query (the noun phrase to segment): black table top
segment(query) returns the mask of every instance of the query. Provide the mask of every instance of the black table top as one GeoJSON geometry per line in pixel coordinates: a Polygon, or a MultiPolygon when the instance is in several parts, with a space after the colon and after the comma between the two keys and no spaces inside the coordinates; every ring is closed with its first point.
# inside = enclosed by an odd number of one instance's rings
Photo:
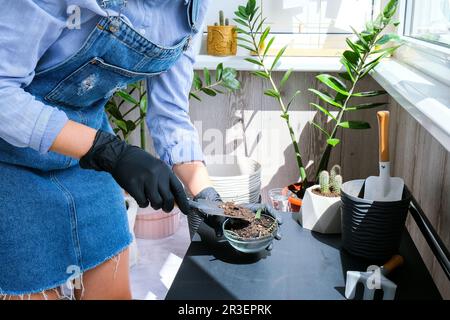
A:
{"type": "MultiPolygon", "coordinates": [[[[346,270],[365,271],[371,263],[350,255],[341,249],[340,235],[323,235],[303,229],[296,220],[297,215],[286,214],[280,229],[283,237],[280,241],[274,241],[273,251],[254,254],[242,254],[233,249],[225,239],[217,241],[208,227],[202,225],[190,246],[166,298],[170,300],[220,300],[224,299],[239,300],[344,300],[346,270]]],[[[409,234],[405,230],[399,252],[405,259],[405,264],[389,276],[398,286],[396,298],[400,300],[423,299],[442,299],[409,234]]],[[[357,297],[361,297],[362,293],[358,288],[357,297]]]]}

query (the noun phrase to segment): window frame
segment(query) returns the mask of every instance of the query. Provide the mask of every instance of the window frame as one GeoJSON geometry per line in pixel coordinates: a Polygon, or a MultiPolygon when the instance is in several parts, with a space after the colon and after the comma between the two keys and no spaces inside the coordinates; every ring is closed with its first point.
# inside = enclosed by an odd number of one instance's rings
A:
{"type": "MultiPolygon", "coordinates": [[[[410,29],[413,17],[412,6],[406,2],[413,0],[400,0],[399,16],[399,20],[401,24],[398,30],[398,34],[405,43],[405,45],[396,52],[395,57],[396,59],[409,65],[449,86],[450,86],[450,49],[447,45],[442,45],[428,41],[412,37],[407,34],[410,29]]],[[[385,2],[389,0],[384,0],[385,2]]]]}

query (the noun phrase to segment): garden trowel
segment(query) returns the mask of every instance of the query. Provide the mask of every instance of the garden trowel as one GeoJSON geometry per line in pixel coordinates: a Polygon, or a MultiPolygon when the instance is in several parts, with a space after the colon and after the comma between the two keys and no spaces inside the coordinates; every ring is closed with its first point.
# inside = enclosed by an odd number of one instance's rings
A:
{"type": "Polygon", "coordinates": [[[404,187],[404,181],[400,178],[394,178],[390,176],[390,166],[389,143],[389,120],[390,114],[387,110],[378,112],[379,132],[379,138],[380,170],[380,176],[375,178],[375,176],[367,178],[365,185],[365,193],[364,198],[371,201],[390,202],[400,201],[402,198],[404,187]]]}

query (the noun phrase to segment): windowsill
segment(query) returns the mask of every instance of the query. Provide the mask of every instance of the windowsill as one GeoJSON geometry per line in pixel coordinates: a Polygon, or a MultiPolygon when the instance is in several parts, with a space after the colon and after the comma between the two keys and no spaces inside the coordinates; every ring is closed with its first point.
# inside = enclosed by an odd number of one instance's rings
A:
{"type": "MultiPolygon", "coordinates": [[[[274,71],[286,71],[292,68],[294,71],[301,72],[337,72],[344,71],[343,66],[341,65],[339,57],[284,57],[280,59],[280,64],[274,71]]],[[[234,68],[239,71],[251,71],[258,70],[258,67],[244,60],[246,56],[217,57],[205,55],[198,55],[194,67],[195,70],[202,70],[203,68],[207,68],[213,71],[219,63],[223,63],[225,67],[229,67],[234,68]]],[[[274,57],[267,57],[267,65],[271,65],[271,63],[274,59],[274,57]]]]}
{"type": "Polygon", "coordinates": [[[418,70],[395,59],[391,59],[383,62],[378,66],[372,76],[382,87],[436,139],[450,152],[450,91],[448,86],[441,82],[433,78],[426,75],[418,70]]]}

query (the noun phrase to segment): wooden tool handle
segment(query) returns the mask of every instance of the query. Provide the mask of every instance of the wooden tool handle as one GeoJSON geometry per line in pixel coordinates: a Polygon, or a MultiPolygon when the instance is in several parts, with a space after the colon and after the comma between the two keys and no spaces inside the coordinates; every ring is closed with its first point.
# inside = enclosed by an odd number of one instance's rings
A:
{"type": "Polygon", "coordinates": [[[388,274],[392,272],[394,270],[404,264],[404,259],[403,257],[399,255],[394,255],[383,267],[383,268],[386,272],[388,274]]]}
{"type": "Polygon", "coordinates": [[[379,128],[379,145],[380,151],[379,149],[380,157],[380,162],[388,162],[390,161],[389,150],[389,128],[390,112],[388,111],[381,111],[376,115],[378,116],[379,128]]]}

